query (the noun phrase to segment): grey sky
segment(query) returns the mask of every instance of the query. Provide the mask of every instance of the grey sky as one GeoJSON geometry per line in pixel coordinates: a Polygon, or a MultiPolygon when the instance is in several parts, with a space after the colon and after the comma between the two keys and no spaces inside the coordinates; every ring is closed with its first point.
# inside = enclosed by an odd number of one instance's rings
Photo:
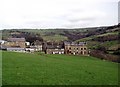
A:
{"type": "Polygon", "coordinates": [[[120,2],[119,0],[118,7],[118,16],[119,14],[118,19],[118,23],[120,23],[120,2]]]}
{"type": "Polygon", "coordinates": [[[0,29],[5,29],[5,28],[9,29],[14,28],[68,28],[89,27],[100,26],[113,25],[118,23],[118,1],[120,0],[0,0],[0,29]]]}

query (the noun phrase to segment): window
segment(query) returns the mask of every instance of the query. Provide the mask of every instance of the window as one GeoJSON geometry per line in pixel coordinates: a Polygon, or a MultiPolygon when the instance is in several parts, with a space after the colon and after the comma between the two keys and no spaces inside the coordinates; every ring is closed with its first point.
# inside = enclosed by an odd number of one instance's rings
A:
{"type": "Polygon", "coordinates": [[[71,48],[72,47],[68,48],[71,49],[71,48]]]}
{"type": "Polygon", "coordinates": [[[84,50],[84,54],[87,54],[86,50],[85,52],[84,50]]]}
{"type": "Polygon", "coordinates": [[[78,52],[75,53],[78,54],[78,52]]]}
{"type": "Polygon", "coordinates": [[[86,50],[86,48],[83,49],[86,50]]]}
{"type": "Polygon", "coordinates": [[[83,48],[80,49],[83,50],[83,48]]]}
{"type": "Polygon", "coordinates": [[[82,50],[81,53],[82,54],[83,54],[82,50]]]}
{"type": "Polygon", "coordinates": [[[78,51],[78,48],[77,49],[78,51]]]}

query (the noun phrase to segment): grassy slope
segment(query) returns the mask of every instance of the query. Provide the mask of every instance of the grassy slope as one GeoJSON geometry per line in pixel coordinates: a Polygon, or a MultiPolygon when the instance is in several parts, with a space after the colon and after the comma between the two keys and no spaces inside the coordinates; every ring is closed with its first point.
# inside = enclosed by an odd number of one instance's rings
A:
{"type": "Polygon", "coordinates": [[[94,38],[103,36],[112,35],[118,35],[120,33],[118,32],[111,32],[107,33],[98,35],[95,35],[83,38],[76,41],[76,42],[81,41],[89,41],[94,38]]]}
{"type": "Polygon", "coordinates": [[[24,30],[20,30],[18,31],[31,32],[38,34],[37,33],[41,35],[42,38],[46,41],[54,41],[59,42],[65,40],[69,39],[66,37],[68,36],[60,35],[61,34],[65,34],[64,30],[65,31],[67,31],[71,33],[74,32],[85,32],[85,30],[83,29],[28,29],[24,30]],[[51,35],[50,33],[54,33],[56,35],[51,35]],[[47,34],[47,35],[46,36],[46,34],[47,34]]]}
{"type": "Polygon", "coordinates": [[[29,54],[19,53],[7,52],[3,52],[3,83],[4,85],[8,85],[12,84],[17,85],[19,84],[22,85],[62,85],[64,84],[69,85],[109,85],[113,85],[117,84],[118,80],[118,64],[116,63],[109,62],[100,60],[92,57],[83,56],[57,55],[47,55],[29,54]]]}
{"type": "Polygon", "coordinates": [[[75,41],[77,42],[82,41],[86,41],[88,43],[88,47],[91,48],[96,48],[100,45],[106,47],[111,50],[111,49],[115,49],[118,48],[119,44],[120,45],[117,40],[109,41],[101,42],[103,43],[96,41],[92,41],[93,38],[104,36],[111,35],[118,35],[119,32],[111,32],[107,33],[98,35],[95,35],[87,37],[77,40],[75,41]]]}
{"type": "Polygon", "coordinates": [[[40,34],[43,39],[46,40],[48,40],[59,41],[57,42],[69,39],[67,38],[68,37],[60,34],[65,34],[65,31],[68,31],[69,33],[80,32],[86,32],[87,30],[91,31],[92,29],[92,31],[97,28],[81,28],[79,29],[21,29],[17,30],[16,28],[16,30],[14,29],[10,31],[11,30],[3,30],[2,37],[7,38],[10,36],[10,32],[16,31],[27,32],[33,33],[36,34],[40,34]],[[51,35],[51,33],[54,33],[56,35],[51,35]]]}
{"type": "Polygon", "coordinates": [[[108,32],[110,33],[100,34],[102,35],[97,35],[97,37],[102,36],[113,35],[118,35],[120,33],[118,32],[108,32]]]}
{"type": "Polygon", "coordinates": [[[67,40],[67,37],[60,35],[56,35],[52,36],[43,36],[43,39],[46,41],[55,41],[59,42],[60,41],[67,40]]]}

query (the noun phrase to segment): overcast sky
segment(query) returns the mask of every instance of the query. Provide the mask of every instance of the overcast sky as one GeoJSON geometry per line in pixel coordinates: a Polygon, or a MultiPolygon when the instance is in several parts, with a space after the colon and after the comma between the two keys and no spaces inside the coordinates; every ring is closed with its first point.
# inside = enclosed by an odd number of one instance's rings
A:
{"type": "Polygon", "coordinates": [[[100,26],[113,25],[118,23],[118,1],[120,0],[0,0],[0,29],[23,28],[76,28],[81,27],[79,28],[86,27],[91,27],[100,26]]]}

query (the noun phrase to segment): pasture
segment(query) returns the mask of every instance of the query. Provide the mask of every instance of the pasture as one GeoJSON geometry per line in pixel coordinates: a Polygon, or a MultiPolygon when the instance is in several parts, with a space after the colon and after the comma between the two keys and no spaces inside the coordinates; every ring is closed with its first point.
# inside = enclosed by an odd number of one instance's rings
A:
{"type": "Polygon", "coordinates": [[[118,63],[115,63],[107,61],[100,60],[96,58],[89,56],[83,56],[65,55],[54,55],[38,54],[40,53],[35,54],[23,53],[9,52],[3,51],[2,54],[2,68],[3,66],[2,73],[2,81],[3,85],[117,85],[118,83],[118,63]]]}

